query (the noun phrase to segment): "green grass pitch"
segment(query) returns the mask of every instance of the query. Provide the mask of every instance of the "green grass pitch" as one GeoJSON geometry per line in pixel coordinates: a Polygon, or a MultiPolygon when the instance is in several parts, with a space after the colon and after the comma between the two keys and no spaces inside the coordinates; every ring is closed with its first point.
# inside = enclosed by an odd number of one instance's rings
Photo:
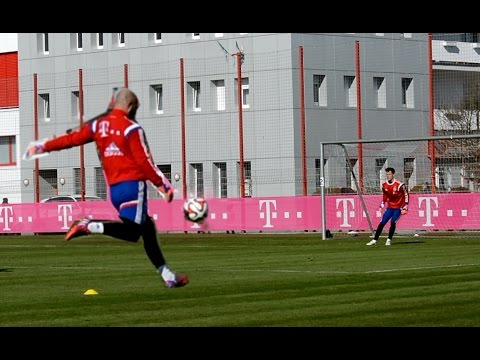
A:
{"type": "Polygon", "coordinates": [[[302,234],[159,234],[159,240],[167,260],[174,270],[190,275],[190,284],[183,288],[165,289],[160,277],[147,258],[141,243],[133,244],[102,236],[91,236],[66,242],[62,236],[0,236],[0,326],[41,327],[309,327],[480,327],[480,238],[465,236],[461,238],[418,236],[397,237],[389,248],[385,246],[383,236],[376,246],[365,246],[369,236],[325,240],[317,233],[302,234]],[[99,295],[83,295],[87,289],[95,289],[99,295]]]}

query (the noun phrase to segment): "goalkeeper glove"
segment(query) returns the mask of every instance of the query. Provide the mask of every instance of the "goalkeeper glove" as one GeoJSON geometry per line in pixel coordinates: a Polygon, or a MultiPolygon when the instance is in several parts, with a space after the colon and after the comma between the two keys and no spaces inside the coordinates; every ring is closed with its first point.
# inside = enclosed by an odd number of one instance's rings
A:
{"type": "Polygon", "coordinates": [[[40,157],[43,155],[41,154],[47,155],[46,150],[45,152],[44,142],[34,142],[29,144],[23,156],[24,161],[25,160],[29,160],[40,157]]]}
{"type": "Polygon", "coordinates": [[[382,201],[379,207],[378,211],[381,212],[383,211],[384,207],[385,206],[383,201],[382,201]]]}
{"type": "Polygon", "coordinates": [[[405,205],[405,206],[401,208],[401,214],[404,215],[408,214],[408,205],[405,205]]]}
{"type": "Polygon", "coordinates": [[[169,186],[167,184],[163,183],[162,185],[158,186],[157,187],[157,188],[161,193],[166,201],[169,203],[173,200],[174,192],[173,194],[173,189],[169,186]]]}

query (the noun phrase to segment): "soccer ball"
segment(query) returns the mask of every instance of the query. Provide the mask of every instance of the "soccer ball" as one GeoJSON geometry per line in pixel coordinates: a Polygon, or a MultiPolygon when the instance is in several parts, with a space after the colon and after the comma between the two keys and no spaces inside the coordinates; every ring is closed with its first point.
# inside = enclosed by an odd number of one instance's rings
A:
{"type": "Polygon", "coordinates": [[[186,220],[197,223],[202,223],[206,218],[208,214],[208,204],[206,200],[202,198],[190,198],[185,201],[183,205],[184,216],[186,220]]]}

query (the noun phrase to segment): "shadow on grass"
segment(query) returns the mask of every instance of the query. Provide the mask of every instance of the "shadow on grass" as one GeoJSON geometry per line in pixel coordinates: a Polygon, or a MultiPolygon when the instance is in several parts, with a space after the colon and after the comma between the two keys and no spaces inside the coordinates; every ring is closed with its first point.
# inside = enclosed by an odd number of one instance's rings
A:
{"type": "Polygon", "coordinates": [[[398,243],[392,242],[392,245],[405,245],[418,244],[425,243],[425,241],[404,241],[400,242],[396,242],[398,243]]]}

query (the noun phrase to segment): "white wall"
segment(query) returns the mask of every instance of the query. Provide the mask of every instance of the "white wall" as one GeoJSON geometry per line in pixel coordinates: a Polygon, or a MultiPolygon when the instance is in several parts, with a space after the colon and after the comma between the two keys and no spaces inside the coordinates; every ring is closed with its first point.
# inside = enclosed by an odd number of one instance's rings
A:
{"type": "Polygon", "coordinates": [[[0,136],[7,136],[16,135],[16,165],[6,166],[0,166],[0,200],[5,197],[9,198],[9,203],[21,203],[21,193],[23,184],[21,180],[21,173],[20,169],[21,161],[21,150],[19,147],[20,142],[19,129],[19,108],[10,108],[8,109],[0,109],[0,136]]]}
{"type": "Polygon", "coordinates": [[[13,52],[18,51],[18,38],[17,33],[0,33],[0,53],[9,52],[13,52]]]}
{"type": "Polygon", "coordinates": [[[433,40],[432,43],[432,56],[434,62],[451,62],[456,63],[460,66],[464,63],[480,63],[480,44],[476,43],[456,42],[449,42],[441,40],[433,40]]]}
{"type": "MultiPolygon", "coordinates": [[[[21,202],[21,188],[22,184],[20,167],[21,163],[21,149],[19,149],[20,140],[19,121],[19,108],[10,108],[8,109],[0,109],[0,136],[16,136],[16,165],[0,167],[0,202],[3,197],[7,197],[10,203],[17,203],[21,202]]],[[[14,52],[18,51],[18,38],[17,33],[0,33],[0,53],[14,52]]]]}

